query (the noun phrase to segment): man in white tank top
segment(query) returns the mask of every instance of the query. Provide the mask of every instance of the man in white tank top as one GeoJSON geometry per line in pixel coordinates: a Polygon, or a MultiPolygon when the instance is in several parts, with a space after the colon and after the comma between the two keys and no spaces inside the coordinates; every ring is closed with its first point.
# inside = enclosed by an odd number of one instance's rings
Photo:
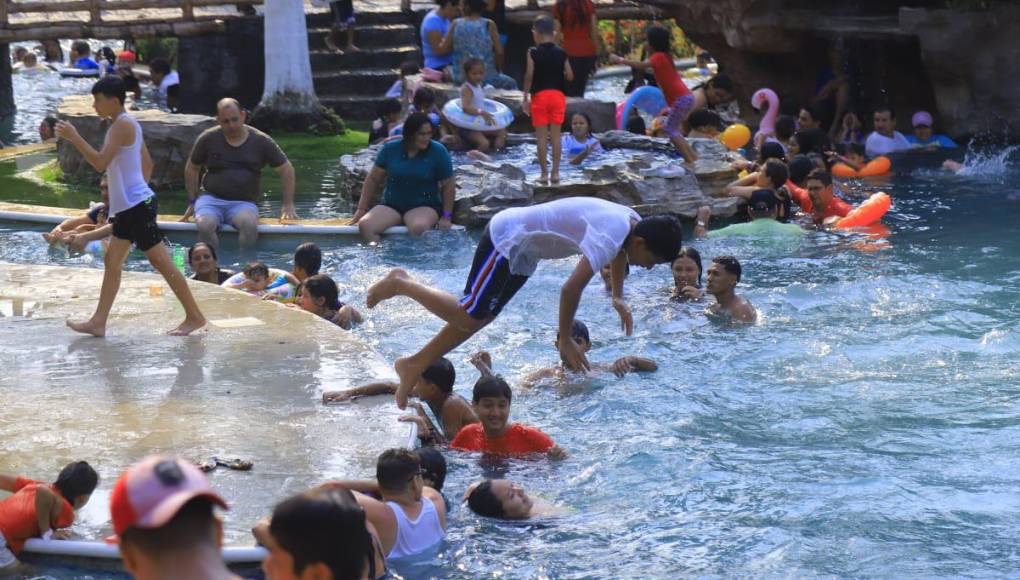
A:
{"type": "Polygon", "coordinates": [[[143,251],[152,265],[164,278],[182,304],[186,315],[185,320],[168,334],[184,336],[201,328],[207,324],[182,273],[175,268],[156,222],[156,196],[147,183],[153,164],[143,139],[140,124],[123,109],[126,91],[123,79],[115,75],[109,75],[96,82],[92,88],[94,108],[100,117],[112,120],[101,151],[97,151],[81,137],[72,124],[61,120],[56,127],[57,136],[71,143],[96,170],[107,174],[110,204],[108,210],[113,226],[113,237],[104,257],[104,276],[97,310],[90,319],[78,322],[67,321],[68,326],[75,331],[99,337],[105,336],[107,320],[120,287],[123,264],[133,243],[143,251]]]}
{"type": "Polygon", "coordinates": [[[400,448],[383,451],[377,462],[377,482],[352,480],[332,482],[326,486],[343,487],[354,491],[357,501],[364,509],[369,521],[375,528],[387,559],[400,558],[427,552],[437,546],[445,537],[446,517],[445,501],[440,493],[423,482],[419,456],[415,452],[400,448]]]}

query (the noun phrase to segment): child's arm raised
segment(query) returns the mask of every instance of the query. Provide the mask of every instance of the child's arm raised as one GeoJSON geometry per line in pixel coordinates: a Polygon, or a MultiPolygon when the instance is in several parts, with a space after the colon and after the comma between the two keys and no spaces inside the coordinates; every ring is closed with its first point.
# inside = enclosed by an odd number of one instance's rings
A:
{"type": "Polygon", "coordinates": [[[657,363],[651,359],[633,356],[625,356],[616,360],[612,366],[614,374],[618,377],[622,377],[629,372],[655,372],[658,368],[657,363]]]}
{"type": "Polygon", "coordinates": [[[479,351],[472,355],[469,360],[474,367],[478,370],[483,377],[494,375],[492,368],[493,363],[490,353],[486,351],[479,351]]]}
{"type": "MultiPolygon", "coordinates": [[[[561,355],[561,359],[568,368],[574,371],[590,371],[590,365],[584,353],[572,339],[572,326],[583,290],[594,275],[592,267],[587,257],[582,256],[574,270],[561,289],[559,309],[559,332],[558,349],[561,355]]],[[[620,285],[622,293],[622,279],[620,285]]]]}
{"type": "Polygon", "coordinates": [[[343,391],[331,391],[323,393],[323,404],[348,401],[365,396],[371,396],[396,393],[398,385],[394,382],[378,382],[369,384],[343,391]]]}
{"type": "Polygon", "coordinates": [[[101,151],[97,151],[86,141],[80,135],[74,126],[70,122],[59,121],[56,126],[57,135],[72,144],[83,156],[90,165],[99,172],[105,171],[121,148],[132,145],[135,138],[140,138],[135,133],[134,128],[128,120],[122,117],[116,120],[109,129],[109,138],[105,141],[101,151]]]}

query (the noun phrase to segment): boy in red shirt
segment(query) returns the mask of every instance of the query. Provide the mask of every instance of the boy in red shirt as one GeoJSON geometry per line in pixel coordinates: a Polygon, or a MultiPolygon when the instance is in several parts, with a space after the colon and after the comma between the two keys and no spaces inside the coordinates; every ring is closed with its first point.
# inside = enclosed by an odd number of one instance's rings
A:
{"type": "Polygon", "coordinates": [[[490,375],[481,377],[476,383],[473,390],[473,407],[481,423],[469,424],[461,429],[451,444],[451,448],[463,451],[479,451],[501,455],[521,455],[533,453],[546,453],[552,459],[562,459],[566,457],[566,452],[558,446],[541,430],[516,423],[509,423],[510,408],[512,393],[508,384],[499,376],[490,375]]]}
{"type": "Polygon", "coordinates": [[[0,489],[13,494],[0,501],[0,575],[12,571],[18,564],[17,558],[27,539],[36,537],[64,539],[66,535],[56,529],[69,527],[73,523],[76,511],[85,505],[98,484],[98,474],[86,461],[70,463],[62,469],[54,485],[21,477],[0,474],[0,489]]]}

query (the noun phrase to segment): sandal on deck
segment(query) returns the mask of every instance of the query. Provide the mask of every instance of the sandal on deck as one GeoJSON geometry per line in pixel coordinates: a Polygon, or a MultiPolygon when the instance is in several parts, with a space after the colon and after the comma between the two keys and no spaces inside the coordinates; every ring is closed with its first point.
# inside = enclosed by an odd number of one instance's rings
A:
{"type": "Polygon", "coordinates": [[[232,470],[243,471],[248,471],[252,469],[254,465],[252,461],[237,458],[229,460],[220,459],[216,457],[209,458],[220,466],[226,467],[232,470]]]}

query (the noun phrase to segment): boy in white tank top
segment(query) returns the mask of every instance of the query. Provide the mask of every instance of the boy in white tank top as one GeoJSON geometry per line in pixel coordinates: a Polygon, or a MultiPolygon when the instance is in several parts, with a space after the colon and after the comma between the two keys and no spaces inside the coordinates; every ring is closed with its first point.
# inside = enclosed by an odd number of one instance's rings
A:
{"type": "Polygon", "coordinates": [[[71,143],[96,170],[107,174],[110,200],[109,215],[113,225],[113,237],[104,259],[104,276],[97,310],[90,319],[78,322],[68,320],[67,325],[75,331],[99,337],[105,336],[107,320],[120,286],[123,263],[133,243],[143,251],[150,262],[164,278],[184,307],[186,319],[168,334],[186,336],[206,325],[206,321],[191,293],[183,274],[176,269],[163,242],[163,236],[156,223],[156,196],[147,184],[153,164],[143,140],[141,127],[124,109],[126,90],[123,80],[114,74],[98,80],[93,86],[94,108],[100,117],[112,119],[101,151],[97,151],[81,137],[73,125],[65,121],[57,122],[56,135],[71,143]]]}

